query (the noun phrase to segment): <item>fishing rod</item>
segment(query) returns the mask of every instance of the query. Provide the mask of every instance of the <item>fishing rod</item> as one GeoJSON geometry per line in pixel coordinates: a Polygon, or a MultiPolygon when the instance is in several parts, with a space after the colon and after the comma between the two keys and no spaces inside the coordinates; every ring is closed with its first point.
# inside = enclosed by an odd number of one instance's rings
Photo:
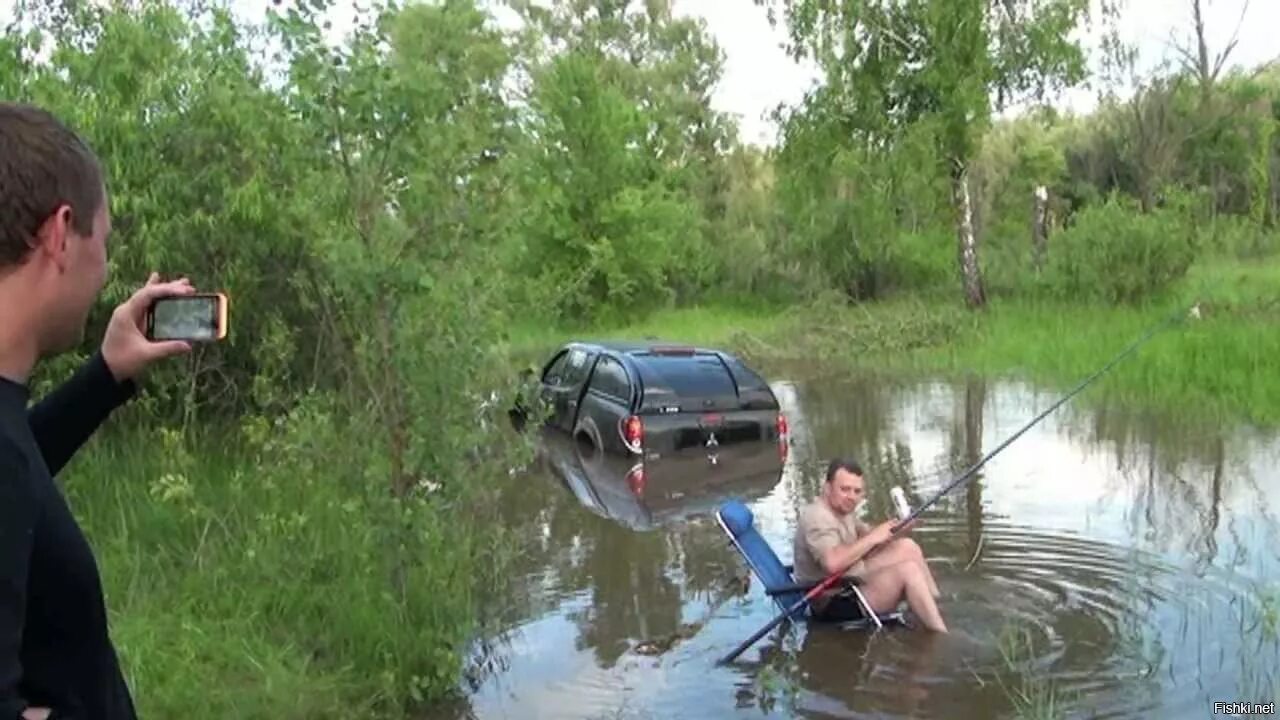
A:
{"type": "MultiPolygon", "coordinates": [[[[1149,340],[1166,326],[1187,317],[1200,318],[1199,304],[1195,303],[1189,310],[1179,310],[1152,328],[1102,367],[1077,385],[1074,389],[1043,411],[928,500],[904,517],[891,528],[891,535],[895,535],[924,511],[958,486],[972,478],[981,467],[1037,423],[1095,381],[1121,360],[1149,340]]],[[[720,660],[718,664],[726,664],[730,662],[784,620],[842,578],[847,567],[830,575],[805,593],[805,595],[775,617],[720,660]]],[[[868,557],[885,545],[881,545],[871,549],[862,559],[868,557]]]]}

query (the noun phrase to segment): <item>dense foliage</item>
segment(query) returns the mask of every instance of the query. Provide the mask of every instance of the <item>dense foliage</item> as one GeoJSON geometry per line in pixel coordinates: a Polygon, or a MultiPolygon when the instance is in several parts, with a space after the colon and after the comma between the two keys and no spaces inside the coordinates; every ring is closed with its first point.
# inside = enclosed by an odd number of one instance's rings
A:
{"type": "MultiPolygon", "coordinates": [[[[1170,71],[1085,118],[1036,109],[1017,117],[972,123],[984,134],[956,136],[954,113],[975,102],[986,119],[996,102],[1035,87],[1079,80],[1078,53],[1047,30],[1020,37],[996,16],[977,38],[945,37],[950,43],[986,43],[982,88],[947,84],[945,47],[921,67],[893,38],[898,31],[928,38],[953,20],[868,4],[850,16],[819,13],[804,2],[787,2],[790,34],[823,63],[830,81],[781,118],[780,145],[767,150],[738,144],[733,121],[710,106],[723,58],[706,27],[671,13],[667,2],[513,2],[503,8],[454,1],[367,9],[343,45],[332,44],[326,3],[282,4],[255,24],[200,3],[133,0],[112,4],[28,0],[0,46],[0,93],[52,107],[89,137],[108,163],[117,229],[106,308],[153,268],[231,291],[235,309],[232,342],[171,372],[151,397],[165,413],[274,414],[290,405],[298,387],[337,390],[377,399],[383,426],[405,425],[417,400],[386,389],[409,387],[438,399],[478,378],[448,348],[495,348],[508,321],[614,320],[713,297],[756,295],[793,302],[833,288],[859,301],[908,290],[959,294],[953,166],[963,160],[986,293],[1013,294],[1063,288],[1078,280],[1044,278],[1090,262],[1119,274],[1146,256],[1093,253],[1110,242],[1085,209],[1120,202],[1128,215],[1169,210],[1198,233],[1196,249],[1250,255],[1269,252],[1280,199],[1280,68],[1256,68],[1224,75],[1206,93],[1192,74],[1170,71]],[[842,23],[882,28],[880,62],[840,62],[859,49],[831,39],[842,23]],[[1042,267],[1032,249],[1033,193],[1047,191],[1046,236],[1053,261],[1042,267]],[[454,374],[430,390],[407,379],[427,369],[454,374]],[[1082,217],[1088,226],[1059,238],[1082,217]]],[[[1023,30],[1074,23],[1080,8],[1065,1],[1016,18],[1023,30]]],[[[1098,296],[1139,301],[1179,275],[1184,259],[1136,289],[1098,296]]]]}
{"type": "MultiPolygon", "coordinates": [[[[1274,250],[1280,203],[1280,66],[1246,69],[1215,77],[1173,69],[1077,118],[1038,108],[1004,119],[994,112],[1013,97],[1082,79],[1083,55],[1063,37],[1081,18],[1081,2],[843,3],[847,13],[818,12],[831,3],[787,0],[785,19],[794,42],[818,58],[828,81],[780,118],[777,148],[741,145],[732,120],[711,106],[724,58],[703,24],[673,15],[667,0],[597,0],[368,4],[343,42],[333,43],[327,0],[275,3],[264,17],[242,18],[202,0],[24,0],[0,40],[0,97],[36,102],[58,113],[87,137],[106,162],[115,222],[109,288],[88,336],[98,337],[111,307],[154,270],[232,295],[231,339],[155,371],[125,422],[169,426],[159,467],[98,459],[148,476],[119,490],[84,488],[92,529],[116,550],[104,565],[122,618],[125,652],[149,715],[187,714],[204,699],[212,716],[342,716],[353,697],[371,712],[440,697],[455,685],[478,591],[500,575],[508,546],[464,521],[487,513],[488,494],[527,453],[497,422],[516,376],[507,351],[513,325],[629,321],[659,308],[746,297],[802,305],[833,294],[850,303],[924,294],[962,308],[975,286],[988,299],[1061,298],[1139,305],[1157,297],[1206,254],[1256,259],[1274,250]],[[223,632],[268,655],[283,691],[243,694],[241,649],[198,645],[223,632]],[[223,444],[231,437],[230,470],[211,471],[189,455],[202,427],[223,444]],[[1036,192],[1044,192],[1043,258],[1034,249],[1036,192]],[[172,633],[149,633],[144,623],[173,612],[172,633]],[[133,543],[166,544],[171,550],[140,560],[133,543]],[[287,694],[320,693],[300,712],[287,694]],[[224,688],[193,699],[189,683],[224,688]],[[124,520],[101,508],[131,507],[124,520]],[[976,266],[963,262],[971,238],[976,266]]],[[[65,375],[76,356],[43,367],[42,388],[65,375]]]]}

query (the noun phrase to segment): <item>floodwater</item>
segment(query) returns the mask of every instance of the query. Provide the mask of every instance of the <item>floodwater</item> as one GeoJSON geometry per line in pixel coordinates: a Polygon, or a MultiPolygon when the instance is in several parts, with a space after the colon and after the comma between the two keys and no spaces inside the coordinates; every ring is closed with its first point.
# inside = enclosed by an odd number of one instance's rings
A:
{"type": "Polygon", "coordinates": [[[864,464],[870,496],[862,511],[870,523],[889,516],[889,487],[900,484],[916,507],[1058,398],[1058,394],[1020,384],[975,380],[953,382],[868,378],[774,383],[791,426],[785,461],[775,445],[719,450],[714,463],[704,454],[652,462],[640,478],[628,464],[584,458],[568,440],[548,439],[542,463],[512,492],[507,511],[529,558],[500,607],[506,628],[477,652],[459,718],[786,718],[1213,717],[1213,702],[1274,702],[1280,692],[1280,541],[1280,436],[1238,428],[1195,428],[1175,417],[1146,417],[1109,409],[1082,409],[1083,394],[1042,421],[925,513],[914,533],[938,579],[949,636],[902,628],[874,632],[783,623],[727,666],[716,661],[778,613],[757,582],[743,583],[747,571],[710,513],[725,496],[746,500],[763,534],[788,563],[797,508],[818,493],[825,462],[835,455],[850,455],[864,464]]]}

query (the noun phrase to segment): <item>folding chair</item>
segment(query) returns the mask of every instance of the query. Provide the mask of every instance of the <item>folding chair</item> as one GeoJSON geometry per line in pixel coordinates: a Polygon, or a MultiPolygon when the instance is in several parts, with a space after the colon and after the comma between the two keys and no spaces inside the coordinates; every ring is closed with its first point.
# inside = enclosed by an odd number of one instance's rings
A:
{"type": "MultiPolygon", "coordinates": [[[[796,583],[793,565],[784,565],[772,548],[755,527],[753,513],[741,500],[731,499],[721,504],[716,512],[717,521],[763,586],[767,595],[772,598],[781,610],[786,610],[802,599],[818,582],[796,583]]],[[[842,629],[863,629],[874,626],[878,631],[888,624],[907,624],[904,613],[899,610],[877,615],[859,588],[859,579],[850,577],[832,588],[849,592],[855,597],[862,612],[862,618],[837,622],[842,629]]],[[[793,620],[815,619],[807,602],[791,614],[793,620]]]]}

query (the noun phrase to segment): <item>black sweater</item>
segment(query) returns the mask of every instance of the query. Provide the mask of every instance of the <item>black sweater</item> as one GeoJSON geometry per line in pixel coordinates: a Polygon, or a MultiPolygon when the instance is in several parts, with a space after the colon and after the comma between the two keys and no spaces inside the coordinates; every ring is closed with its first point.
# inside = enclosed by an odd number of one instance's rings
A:
{"type": "Polygon", "coordinates": [[[135,392],[133,382],[116,383],[100,354],[96,354],[65,383],[28,411],[29,388],[0,376],[0,720],[17,719],[28,706],[53,708],[51,719],[100,720],[134,720],[136,714],[110,638],[100,575],[91,549],[53,478],[107,416],[135,392]]]}

